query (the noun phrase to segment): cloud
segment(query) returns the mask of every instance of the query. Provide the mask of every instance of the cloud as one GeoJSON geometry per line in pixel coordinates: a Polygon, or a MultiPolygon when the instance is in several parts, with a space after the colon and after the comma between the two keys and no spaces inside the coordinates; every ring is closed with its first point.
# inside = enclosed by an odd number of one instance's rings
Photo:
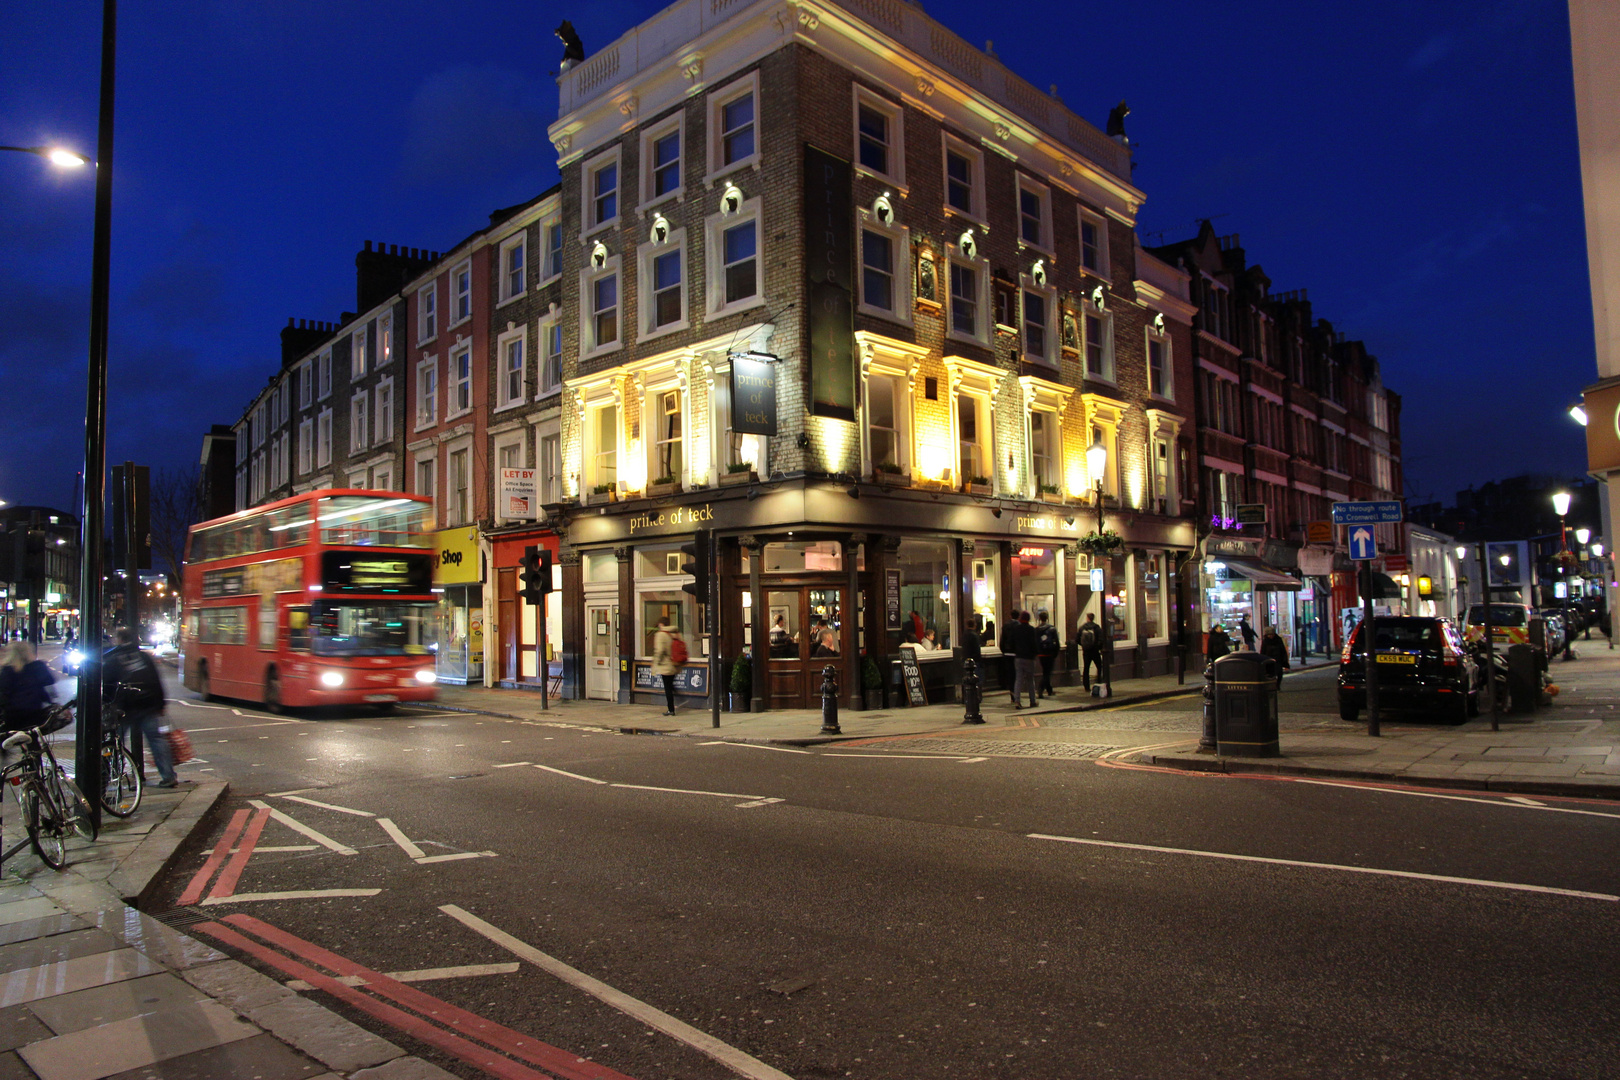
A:
{"type": "Polygon", "coordinates": [[[1457,44],[1454,36],[1449,33],[1442,33],[1433,37],[1410,56],[1405,67],[1410,71],[1421,70],[1432,66],[1453,52],[1457,44]]]}
{"type": "Polygon", "coordinates": [[[434,73],[418,89],[409,106],[407,132],[402,150],[401,177],[408,183],[424,186],[465,183],[468,174],[482,171],[493,161],[508,164],[538,159],[553,153],[546,135],[550,111],[544,103],[544,87],[505,69],[462,65],[434,73]]]}

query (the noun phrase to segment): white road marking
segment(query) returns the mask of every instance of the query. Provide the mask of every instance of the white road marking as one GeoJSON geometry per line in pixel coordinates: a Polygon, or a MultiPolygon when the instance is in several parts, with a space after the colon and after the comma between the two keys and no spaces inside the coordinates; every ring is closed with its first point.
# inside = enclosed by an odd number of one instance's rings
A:
{"type": "Polygon", "coordinates": [[[512,762],[494,765],[495,768],[502,769],[514,767],[532,765],[532,762],[524,761],[520,761],[516,762],[512,762]]]}
{"type": "Polygon", "coordinates": [[[789,1076],[744,1052],[604,983],[529,945],[454,905],[443,905],[439,909],[474,931],[574,987],[588,993],[642,1023],[702,1052],[747,1080],[793,1080],[789,1076]]]}
{"type": "Polygon", "coordinates": [[[877,760],[909,759],[918,760],[936,760],[951,761],[962,763],[969,761],[981,761],[985,758],[970,759],[946,754],[893,754],[881,752],[867,753],[833,752],[826,752],[820,756],[829,757],[863,758],[877,760]]]}
{"type": "Polygon", "coordinates": [[[559,769],[538,764],[533,767],[567,777],[599,785],[607,785],[607,781],[589,777],[559,769]]]}
{"type": "Polygon", "coordinates": [[[491,857],[498,857],[496,852],[489,851],[481,852],[466,852],[416,858],[415,862],[423,865],[476,858],[491,857]]]}
{"type": "Polygon", "coordinates": [[[404,834],[391,819],[378,817],[375,821],[407,855],[414,860],[419,860],[426,857],[426,853],[419,847],[407,838],[404,834]]]}
{"type": "MultiPolygon", "coordinates": [[[[252,849],[255,854],[265,852],[289,852],[317,850],[318,845],[287,845],[275,846],[257,845],[252,849]]],[[[233,855],[238,849],[233,848],[233,855]]]]}
{"type": "Polygon", "coordinates": [[[1150,845],[1031,833],[1028,838],[1077,844],[1237,861],[1338,871],[1530,892],[1620,903],[1620,896],[1570,889],[1407,871],[1305,861],[1150,845]]]}
{"type": "Polygon", "coordinates": [[[781,747],[755,743],[733,742],[722,740],[704,742],[697,744],[703,746],[712,746],[719,745],[744,747],[756,749],[799,754],[811,754],[813,751],[785,747],[781,747]]]}
{"type": "Polygon", "coordinates": [[[250,805],[260,809],[269,809],[273,819],[302,834],[324,847],[342,855],[354,855],[358,853],[355,849],[348,847],[301,823],[278,809],[273,808],[259,800],[250,800],[250,805]]]}
{"type": "Polygon", "coordinates": [[[960,759],[959,763],[979,763],[988,760],[986,757],[971,757],[969,758],[960,759]]]}
{"type": "Polygon", "coordinates": [[[302,789],[293,789],[285,791],[273,793],[267,793],[267,797],[282,797],[305,794],[312,792],[324,790],[320,788],[304,788],[302,789]]]}
{"type": "Polygon", "coordinates": [[[736,804],[738,809],[751,809],[783,802],[784,800],[780,798],[764,798],[753,801],[736,804]]]}
{"type": "MultiPolygon", "coordinates": [[[[409,983],[500,974],[516,973],[521,966],[516,962],[461,966],[383,973],[393,980],[404,983],[409,983]]],[[[360,976],[341,976],[335,980],[350,987],[362,987],[368,984],[360,976]]],[[[296,991],[310,991],[314,988],[304,981],[294,979],[283,984],[296,991]]]]}
{"type": "Polygon", "coordinates": [[[229,707],[217,705],[207,704],[181,699],[167,699],[188,707],[208,710],[231,711],[229,707]]]}
{"type": "Polygon", "coordinates": [[[317,801],[297,795],[283,795],[290,801],[295,801],[307,805],[362,817],[376,817],[374,813],[317,801]]]}
{"type": "Polygon", "coordinates": [[[207,897],[200,902],[204,906],[248,902],[376,896],[381,889],[344,889],[251,893],[239,893],[223,898],[207,897]]]}
{"type": "Polygon", "coordinates": [[[191,728],[185,729],[190,733],[211,732],[223,730],[238,730],[261,726],[279,726],[300,723],[295,720],[280,720],[274,721],[236,725],[228,725],[206,728],[191,728]]]}
{"type": "MultiPolygon", "coordinates": [[[[1617,819],[1620,815],[1573,807],[1553,806],[1518,797],[1494,797],[1455,795],[1428,791],[1420,791],[1362,783],[1289,777],[1294,782],[1373,792],[1430,798],[1452,801],[1461,801],[1498,807],[1526,809],[1617,819]]],[[[1421,782],[1421,778],[1413,777],[1413,782],[1421,782]]]]}
{"type": "Polygon", "coordinates": [[[685,789],[677,789],[664,787],[618,783],[614,783],[609,786],[627,789],[653,791],[658,792],[697,795],[750,800],[782,801],[772,800],[764,796],[685,789]]]}

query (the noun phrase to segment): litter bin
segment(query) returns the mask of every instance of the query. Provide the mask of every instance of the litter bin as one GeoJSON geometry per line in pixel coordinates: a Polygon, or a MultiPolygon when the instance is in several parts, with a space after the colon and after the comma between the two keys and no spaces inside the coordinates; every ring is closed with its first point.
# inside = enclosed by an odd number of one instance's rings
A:
{"type": "Polygon", "coordinates": [[[1216,748],[1220,756],[1271,757],[1280,755],[1278,727],[1275,662],[1255,652],[1236,652],[1214,661],[1214,704],[1216,748]]]}

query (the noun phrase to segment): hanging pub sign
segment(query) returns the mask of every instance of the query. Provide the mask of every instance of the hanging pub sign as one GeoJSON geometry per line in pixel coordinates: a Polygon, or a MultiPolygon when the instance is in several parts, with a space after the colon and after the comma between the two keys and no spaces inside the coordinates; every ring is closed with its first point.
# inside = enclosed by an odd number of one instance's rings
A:
{"type": "Polygon", "coordinates": [[[731,427],[735,433],[773,436],[777,435],[777,406],[775,357],[759,353],[738,353],[730,356],[731,427]]]}
{"type": "Polygon", "coordinates": [[[808,314],[811,387],[811,413],[854,421],[857,385],[854,354],[853,251],[854,220],[851,164],[807,144],[805,148],[805,258],[810,307],[808,314]]]}

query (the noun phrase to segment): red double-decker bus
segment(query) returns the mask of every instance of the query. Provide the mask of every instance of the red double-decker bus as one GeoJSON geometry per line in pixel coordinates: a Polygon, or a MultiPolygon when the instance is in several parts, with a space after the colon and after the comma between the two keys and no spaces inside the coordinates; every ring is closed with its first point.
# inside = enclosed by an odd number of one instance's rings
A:
{"type": "Polygon", "coordinates": [[[432,700],[436,682],[431,637],[436,606],[432,578],[432,499],[401,493],[337,489],[314,491],[194,526],[189,533],[183,579],[184,613],[179,651],[182,682],[206,699],[215,695],[260,702],[274,712],[286,707],[370,703],[386,711],[396,702],[432,700]]]}

